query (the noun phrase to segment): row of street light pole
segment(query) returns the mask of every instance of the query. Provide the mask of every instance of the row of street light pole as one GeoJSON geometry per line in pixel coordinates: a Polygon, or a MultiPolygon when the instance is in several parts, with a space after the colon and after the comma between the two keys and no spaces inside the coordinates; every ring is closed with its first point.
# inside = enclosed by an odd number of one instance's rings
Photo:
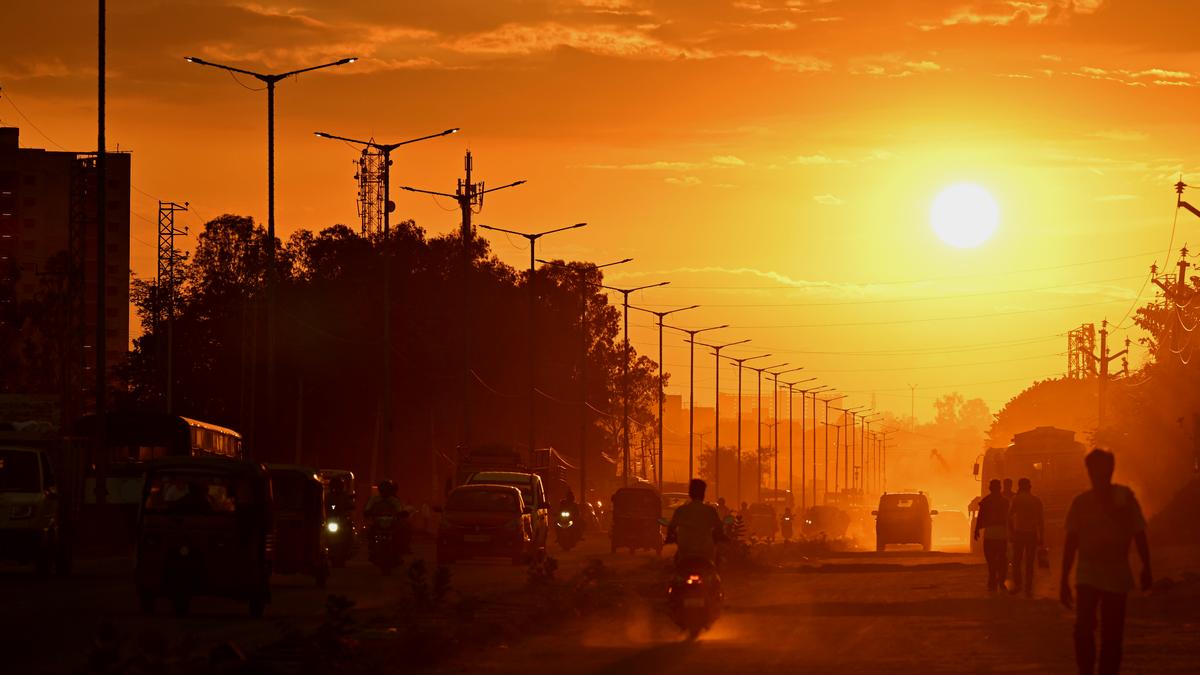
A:
{"type": "MultiPolygon", "coordinates": [[[[801,506],[808,505],[804,466],[807,452],[804,404],[807,396],[812,399],[812,503],[816,503],[817,468],[816,403],[825,403],[824,475],[823,502],[829,500],[829,403],[845,398],[845,394],[823,398],[817,395],[835,392],[827,385],[797,388],[815,377],[780,382],[779,376],[804,369],[786,362],[757,367],[747,363],[771,356],[767,354],[738,357],[721,354],[724,349],[749,343],[749,339],[721,343],[697,341],[697,335],[729,327],[725,324],[690,329],[663,323],[667,316],[700,307],[693,305],[658,311],[629,304],[631,293],[670,284],[666,281],[633,287],[600,286],[622,295],[623,319],[622,385],[622,479],[627,486],[632,473],[630,439],[630,368],[632,355],[628,331],[629,309],[645,312],[657,317],[659,370],[656,473],[658,488],[662,490],[664,474],[664,426],[665,372],[663,356],[663,331],[666,327],[685,334],[689,349],[688,477],[695,477],[695,345],[711,348],[717,368],[714,430],[714,493],[720,495],[720,366],[722,357],[738,366],[738,383],[736,500],[741,504],[743,371],[745,367],[757,373],[756,441],[758,500],[762,500],[762,374],[771,376],[774,418],[771,443],[775,493],[779,495],[779,408],[778,395],[782,385],[788,392],[789,492],[793,489],[792,417],[794,393],[801,393],[801,506]]],[[[267,416],[275,415],[275,368],[277,272],[275,264],[274,123],[275,85],[299,74],[355,63],[355,56],[281,73],[262,73],[187,56],[189,62],[248,76],[264,83],[267,94],[268,213],[267,222],[267,416]]],[[[886,433],[871,433],[869,426],[881,413],[865,414],[862,406],[835,409],[851,420],[845,444],[840,437],[845,424],[839,425],[835,461],[844,454],[844,488],[864,490],[869,480],[865,470],[869,463],[875,471],[868,477],[875,488],[883,490],[886,478],[886,433]],[[856,418],[862,422],[857,446],[854,441],[856,418]]],[[[529,242],[528,302],[528,442],[531,452],[537,445],[537,397],[536,262],[554,264],[536,257],[536,243],[545,236],[587,226],[583,222],[531,234],[483,224],[480,228],[523,237],[529,242]]],[[[581,305],[580,481],[583,498],[587,498],[586,441],[588,424],[586,367],[589,351],[586,273],[632,261],[628,258],[608,263],[569,266],[579,274],[581,305]]],[[[390,456],[393,448],[391,350],[389,255],[386,248],[383,263],[382,441],[377,452],[390,456]]],[[[383,160],[384,240],[390,235],[390,179],[391,153],[402,146],[454,134],[459,128],[451,129],[395,143],[381,143],[316,131],[318,137],[345,142],[380,152],[383,160]]],[[[453,195],[407,187],[402,189],[455,198],[463,211],[464,275],[470,267],[470,213],[483,188],[471,183],[468,153],[466,186],[453,195]]],[[[469,444],[469,405],[464,384],[464,433],[469,444]]],[[[521,185],[522,180],[486,191],[521,185]]],[[[462,376],[466,382],[469,363],[464,363],[462,376]]],[[[835,465],[834,484],[837,493],[839,482],[835,465]]],[[[469,294],[464,276],[464,299],[469,294]]],[[[258,439],[258,444],[269,443],[271,439],[258,439]]]]}

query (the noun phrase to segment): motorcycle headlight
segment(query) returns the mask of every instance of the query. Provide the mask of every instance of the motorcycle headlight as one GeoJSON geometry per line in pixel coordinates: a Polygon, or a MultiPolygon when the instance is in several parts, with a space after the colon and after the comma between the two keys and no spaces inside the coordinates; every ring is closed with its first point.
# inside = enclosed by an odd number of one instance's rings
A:
{"type": "Polygon", "coordinates": [[[10,519],[15,520],[28,519],[33,517],[36,512],[36,506],[31,504],[27,505],[19,505],[12,508],[10,512],[10,519]]]}
{"type": "Polygon", "coordinates": [[[559,514],[564,518],[569,518],[571,513],[567,511],[563,511],[559,514]]]}
{"type": "Polygon", "coordinates": [[[327,528],[328,532],[333,533],[337,533],[339,530],[339,523],[335,521],[331,521],[327,523],[327,528]]]}

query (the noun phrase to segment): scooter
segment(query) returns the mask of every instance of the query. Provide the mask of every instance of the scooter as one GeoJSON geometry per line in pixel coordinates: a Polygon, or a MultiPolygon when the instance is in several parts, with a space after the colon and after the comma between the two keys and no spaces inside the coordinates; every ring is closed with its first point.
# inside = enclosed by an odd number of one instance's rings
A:
{"type": "Polygon", "coordinates": [[[688,635],[689,639],[695,639],[705,630],[711,627],[720,616],[723,604],[723,596],[720,579],[714,566],[706,560],[696,559],[680,562],[675,575],[668,588],[668,609],[672,619],[688,635]]]}
{"type": "Polygon", "coordinates": [[[393,569],[400,565],[402,556],[409,551],[409,536],[407,518],[407,513],[402,513],[395,515],[383,515],[375,517],[370,526],[369,549],[368,553],[370,562],[378,567],[383,575],[390,575],[393,569]]]}
{"type": "Polygon", "coordinates": [[[326,517],[326,536],[331,566],[338,568],[344,567],[346,563],[354,554],[357,543],[357,529],[354,521],[350,514],[342,514],[332,510],[326,517]]]}
{"type": "Polygon", "coordinates": [[[563,509],[559,511],[555,521],[555,534],[556,542],[564,551],[568,551],[578,544],[582,537],[582,523],[568,509],[563,509]]]}

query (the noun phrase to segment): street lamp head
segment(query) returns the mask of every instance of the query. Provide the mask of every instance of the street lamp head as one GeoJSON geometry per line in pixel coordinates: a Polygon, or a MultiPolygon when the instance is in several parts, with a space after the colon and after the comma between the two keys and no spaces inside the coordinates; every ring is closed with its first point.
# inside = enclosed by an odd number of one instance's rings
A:
{"type": "Polygon", "coordinates": [[[446,129],[448,130],[443,131],[441,135],[448,135],[456,133],[460,131],[460,128],[455,127],[457,128],[446,129]]]}
{"type": "Polygon", "coordinates": [[[571,226],[572,229],[577,228],[579,228],[587,226],[587,222],[581,222],[575,224],[571,226]]]}
{"type": "Polygon", "coordinates": [[[184,57],[187,62],[198,64],[205,64],[207,63],[198,57],[188,56],[189,57],[184,57]]]}
{"type": "Polygon", "coordinates": [[[343,65],[353,63],[360,59],[357,57],[349,57],[340,60],[335,63],[335,65],[343,65]]]}
{"type": "Polygon", "coordinates": [[[315,131],[314,134],[316,136],[329,139],[333,136],[329,134],[328,133],[319,131],[315,131]]]}

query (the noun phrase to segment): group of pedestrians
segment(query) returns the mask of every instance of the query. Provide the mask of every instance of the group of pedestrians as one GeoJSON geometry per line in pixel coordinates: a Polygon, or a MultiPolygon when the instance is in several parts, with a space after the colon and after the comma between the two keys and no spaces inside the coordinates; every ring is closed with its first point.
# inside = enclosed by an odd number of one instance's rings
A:
{"type": "MultiPolygon", "coordinates": [[[[1151,589],[1153,581],[1145,518],[1131,488],[1111,482],[1116,460],[1111,452],[1095,449],[1084,458],[1092,488],[1074,498],[1067,512],[1059,597],[1063,606],[1076,611],[1074,634],[1075,656],[1079,675],[1115,675],[1120,669],[1127,596],[1136,587],[1128,556],[1133,543],[1142,564],[1140,586],[1143,591],[1151,589]],[[1071,584],[1071,571],[1075,568],[1074,591],[1071,584]],[[1097,627],[1100,633],[1098,655],[1096,635],[1097,627]]],[[[1009,591],[1032,597],[1034,568],[1040,555],[1045,556],[1045,523],[1041,500],[1033,495],[1031,480],[1020,478],[1017,492],[1011,492],[1011,479],[989,481],[989,494],[980,501],[974,536],[982,539],[987,566],[987,586],[990,593],[1009,591]],[[1006,584],[1010,550],[1013,570],[1011,590],[1006,584]]]]}
{"type": "Polygon", "coordinates": [[[980,500],[974,535],[976,539],[983,537],[983,547],[988,569],[987,587],[990,593],[1009,591],[1014,594],[1024,592],[1026,597],[1032,597],[1034,569],[1044,552],[1045,526],[1043,504],[1032,492],[1032,484],[1030,478],[1021,478],[1018,482],[1018,492],[1012,493],[1012,480],[993,480],[989,484],[989,495],[980,500]],[[1006,586],[1011,551],[1012,587],[1006,586]]]}

